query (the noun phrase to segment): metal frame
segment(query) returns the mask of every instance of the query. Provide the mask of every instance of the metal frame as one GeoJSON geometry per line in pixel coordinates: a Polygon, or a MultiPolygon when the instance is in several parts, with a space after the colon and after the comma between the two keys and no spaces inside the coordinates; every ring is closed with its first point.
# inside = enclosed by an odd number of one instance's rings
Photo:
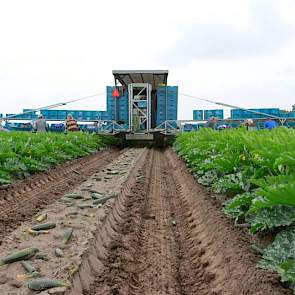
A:
{"type": "Polygon", "coordinates": [[[126,131],[126,130],[123,126],[119,125],[116,121],[112,120],[97,120],[94,122],[98,122],[98,133],[109,133],[116,134],[119,132],[126,131]]]}
{"type": "MultiPolygon", "coordinates": [[[[87,120],[82,121],[78,121],[78,123],[81,122],[87,123],[96,122],[98,123],[98,133],[103,133],[103,134],[107,133],[112,134],[116,134],[120,132],[127,132],[128,130],[123,126],[119,125],[116,121],[112,120],[87,120]]],[[[31,122],[33,120],[29,119],[5,119],[5,121],[27,121],[31,122]]],[[[50,119],[45,121],[60,122],[64,122],[64,120],[58,120],[50,119]]]]}
{"type": "Polygon", "coordinates": [[[133,83],[128,85],[129,105],[129,128],[131,132],[148,132],[151,128],[151,97],[152,85],[147,83],[133,83]],[[139,126],[142,126],[142,123],[146,125],[145,129],[135,130],[136,127],[134,123],[134,112],[137,112],[139,115],[139,119],[140,121],[139,126]],[[146,101],[146,108],[142,110],[142,109],[137,106],[137,103],[141,101],[146,101]],[[146,99],[144,100],[136,98],[143,92],[146,92],[146,99]],[[135,94],[135,89],[139,90],[139,93],[135,94]]]}
{"type": "MultiPolygon", "coordinates": [[[[155,128],[150,131],[159,132],[160,132],[166,135],[167,134],[175,134],[184,132],[184,127],[185,123],[193,123],[191,122],[198,123],[203,123],[209,121],[207,120],[166,120],[166,121],[162,123],[155,128]]],[[[217,122],[222,122],[226,123],[235,122],[242,122],[245,120],[241,119],[218,119],[217,122]]],[[[280,123],[283,125],[289,121],[291,122],[295,122],[295,118],[281,118],[280,123]]],[[[258,122],[262,122],[266,120],[265,118],[259,118],[255,119],[256,118],[252,119],[258,122]]]]}
{"type": "Polygon", "coordinates": [[[115,84],[116,86],[119,82],[122,86],[129,87],[127,86],[131,83],[148,83],[152,84],[152,89],[156,89],[159,83],[166,85],[167,85],[168,73],[170,72],[167,70],[113,70],[112,72],[115,80],[115,84]]]}

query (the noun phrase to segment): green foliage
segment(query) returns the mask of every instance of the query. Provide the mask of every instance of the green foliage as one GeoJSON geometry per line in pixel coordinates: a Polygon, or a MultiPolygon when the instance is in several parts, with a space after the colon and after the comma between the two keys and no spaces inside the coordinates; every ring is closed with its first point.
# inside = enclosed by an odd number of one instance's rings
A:
{"type": "Polygon", "coordinates": [[[291,227],[282,231],[277,235],[274,242],[263,250],[262,258],[258,265],[262,268],[271,270],[276,271],[281,275],[281,280],[284,282],[295,283],[295,227],[291,227]]]}
{"type": "Polygon", "coordinates": [[[236,220],[245,219],[245,217],[251,205],[252,201],[254,197],[253,195],[249,193],[244,193],[246,194],[239,195],[225,202],[224,206],[223,211],[226,215],[236,220]]]}
{"type": "Polygon", "coordinates": [[[280,274],[282,281],[288,282],[295,286],[295,159],[295,129],[277,128],[271,131],[266,130],[249,132],[242,128],[233,130],[216,131],[205,129],[195,132],[185,133],[177,137],[173,147],[185,160],[193,173],[197,176],[200,183],[210,187],[213,191],[237,196],[225,203],[223,210],[226,215],[236,220],[244,220],[251,225],[250,232],[254,234],[258,232],[284,229],[277,236],[274,242],[263,251],[263,258],[258,266],[276,271],[280,274]]]}
{"type": "Polygon", "coordinates": [[[66,135],[62,134],[48,133],[38,133],[34,134],[26,132],[2,132],[0,135],[0,185],[9,184],[13,178],[21,178],[40,171],[44,171],[53,166],[66,161],[93,153],[107,144],[111,144],[111,139],[91,134],[78,133],[71,133],[66,135]]]}
{"type": "MultiPolygon", "coordinates": [[[[295,206],[295,131],[291,129],[278,128],[269,132],[268,130],[253,132],[248,132],[244,129],[226,130],[220,132],[209,129],[203,129],[197,132],[184,133],[177,138],[174,145],[175,150],[184,158],[190,168],[198,178],[199,183],[210,187],[214,192],[225,193],[229,195],[243,194],[225,204],[225,213],[235,219],[258,215],[255,227],[260,230],[270,229],[276,225],[288,224],[287,220],[282,222],[279,212],[284,208],[291,208],[287,206],[295,206]],[[272,223],[258,226],[260,217],[266,215],[274,219],[272,223]],[[255,191],[255,199],[243,193],[255,191]]],[[[257,231],[253,227],[253,232],[257,231]]]]}
{"type": "Polygon", "coordinates": [[[268,187],[260,188],[262,189],[257,190],[257,194],[261,197],[254,200],[252,205],[250,209],[250,212],[254,212],[264,209],[262,208],[267,208],[280,205],[295,206],[295,183],[281,183],[279,184],[275,184],[268,187]]]}
{"type": "Polygon", "coordinates": [[[248,190],[249,186],[249,182],[247,182],[246,178],[245,180],[242,173],[238,171],[238,173],[229,174],[224,176],[220,178],[214,183],[212,184],[212,188],[214,192],[219,193],[236,194],[241,193],[248,190]]]}
{"type": "Polygon", "coordinates": [[[255,233],[259,231],[271,230],[277,227],[287,226],[292,225],[295,221],[295,207],[289,206],[275,206],[270,208],[265,208],[258,211],[255,215],[251,215],[248,219],[251,225],[250,232],[255,233]]]}

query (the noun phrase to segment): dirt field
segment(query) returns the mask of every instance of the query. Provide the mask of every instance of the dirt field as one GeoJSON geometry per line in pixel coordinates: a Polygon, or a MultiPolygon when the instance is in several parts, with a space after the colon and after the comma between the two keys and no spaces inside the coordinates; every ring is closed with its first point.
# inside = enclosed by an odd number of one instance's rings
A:
{"type": "MultiPolygon", "coordinates": [[[[33,258],[32,262],[43,275],[70,281],[72,286],[71,290],[53,289],[38,294],[74,294],[79,295],[126,294],[180,294],[233,294],[292,294],[289,290],[284,289],[280,284],[277,276],[263,271],[256,268],[258,257],[249,250],[250,238],[243,232],[234,228],[231,223],[220,211],[220,207],[209,196],[206,190],[197,184],[184,165],[171,150],[141,149],[127,149],[120,153],[115,151],[106,151],[102,154],[81,160],[80,168],[68,167],[69,172],[64,168],[56,168],[62,175],[52,180],[51,174],[36,177],[36,181],[32,180],[18,184],[0,195],[1,210],[7,210],[1,214],[0,234],[3,238],[0,247],[1,256],[8,253],[10,249],[19,249],[34,244],[52,258],[46,262],[33,258]],[[46,212],[51,219],[60,221],[51,234],[32,238],[22,235],[31,224],[35,214],[46,212]],[[74,228],[74,236],[69,246],[64,249],[65,255],[64,259],[58,259],[51,254],[58,243],[56,239],[66,224],[74,228]],[[116,196],[101,206],[80,209],[82,202],[90,202],[88,186],[104,195],[116,194],[116,196]],[[68,191],[81,193],[83,199],[71,207],[55,202],[68,191]],[[37,187],[39,177],[48,177],[49,181],[42,183],[37,187]],[[73,274],[69,274],[69,267],[74,265],[79,269],[73,274]],[[71,210],[77,210],[77,217],[69,220],[71,210]],[[30,182],[34,183],[29,193],[20,187],[30,187],[30,182]],[[23,206],[23,198],[27,198],[28,205],[23,206]],[[18,193],[13,196],[9,191],[18,193]]],[[[0,289],[7,293],[0,294],[20,295],[35,294],[27,289],[25,281],[18,285],[11,283],[22,270],[18,262],[0,269],[0,289]]]]}
{"type": "Polygon", "coordinates": [[[47,205],[52,203],[59,198],[86,180],[94,173],[98,172],[105,166],[116,158],[122,152],[117,150],[105,150],[96,154],[76,160],[70,162],[40,174],[35,175],[28,179],[15,181],[9,188],[0,190],[0,246],[3,237],[14,229],[21,225],[23,221],[31,219],[31,217],[47,205]]]}

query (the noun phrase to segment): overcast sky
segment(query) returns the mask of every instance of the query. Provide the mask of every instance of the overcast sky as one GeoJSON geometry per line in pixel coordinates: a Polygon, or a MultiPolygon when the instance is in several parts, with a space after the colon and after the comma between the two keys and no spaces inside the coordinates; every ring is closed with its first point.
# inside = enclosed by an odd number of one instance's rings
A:
{"type": "MultiPolygon", "coordinates": [[[[154,0],[144,1],[126,0],[122,1],[58,0],[0,0],[0,113],[9,113],[18,112],[25,108],[34,108],[105,91],[105,86],[113,84],[112,69],[169,69],[169,85],[179,85],[180,92],[246,107],[278,107],[289,110],[295,101],[295,0],[198,0],[166,1],[154,0]]],[[[192,109],[219,108],[215,105],[205,104],[200,101],[179,96],[179,119],[192,118],[192,109]]],[[[105,97],[101,96],[73,105],[68,108],[105,110],[105,97]]]]}

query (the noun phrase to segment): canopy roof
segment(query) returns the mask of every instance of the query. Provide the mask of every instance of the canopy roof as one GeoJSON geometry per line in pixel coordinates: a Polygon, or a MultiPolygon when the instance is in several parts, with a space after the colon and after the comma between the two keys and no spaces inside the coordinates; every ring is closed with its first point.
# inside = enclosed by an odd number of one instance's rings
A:
{"type": "Polygon", "coordinates": [[[128,86],[128,84],[135,83],[148,83],[152,85],[152,89],[156,89],[158,86],[162,86],[167,85],[168,71],[169,70],[113,70],[112,74],[113,73],[115,80],[119,81],[123,86],[128,86]]]}

